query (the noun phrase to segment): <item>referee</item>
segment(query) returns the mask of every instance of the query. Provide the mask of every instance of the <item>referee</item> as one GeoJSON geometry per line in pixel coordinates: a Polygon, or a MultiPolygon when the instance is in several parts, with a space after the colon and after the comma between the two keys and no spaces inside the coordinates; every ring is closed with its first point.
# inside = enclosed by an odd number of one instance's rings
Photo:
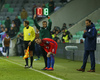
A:
{"type": "MultiPolygon", "coordinates": [[[[32,68],[33,61],[33,57],[34,43],[35,35],[35,31],[33,27],[29,26],[29,21],[24,21],[24,23],[23,23],[25,27],[23,30],[24,40],[25,49],[24,52],[26,52],[28,45],[29,47],[29,52],[31,64],[30,63],[30,68],[32,68]]],[[[25,68],[29,68],[28,63],[28,58],[25,59],[26,63],[25,68]]]]}

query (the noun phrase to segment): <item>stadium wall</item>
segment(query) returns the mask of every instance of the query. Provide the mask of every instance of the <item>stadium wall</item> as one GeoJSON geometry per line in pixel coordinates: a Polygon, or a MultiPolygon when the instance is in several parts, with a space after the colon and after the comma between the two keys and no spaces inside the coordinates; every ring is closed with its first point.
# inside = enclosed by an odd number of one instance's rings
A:
{"type": "MultiPolygon", "coordinates": [[[[76,44],[78,43],[72,44],[74,43],[70,44],[71,43],[67,44],[60,43],[59,45],[58,43],[58,47],[56,57],[61,58],[70,59],[68,60],[73,60],[73,51],[67,51],[65,50],[65,46],[78,46],[78,49],[74,51],[75,55],[74,53],[74,60],[77,61],[83,61],[84,48],[84,44],[76,44]]],[[[95,51],[95,55],[96,63],[99,64],[100,64],[100,52],[99,54],[100,50],[99,47],[100,49],[100,44],[97,44],[97,50],[95,51]]],[[[90,62],[90,58],[89,56],[88,62],[90,62]]]]}
{"type": "Polygon", "coordinates": [[[16,56],[17,54],[17,46],[16,42],[17,44],[17,39],[15,38],[11,40],[11,47],[9,51],[9,56],[16,56]]]}
{"type": "MultiPolygon", "coordinates": [[[[71,1],[71,2],[67,4],[63,7],[54,13],[50,15],[53,23],[52,26],[52,28],[55,26],[63,27],[62,26],[63,23],[67,23],[67,25],[71,23],[76,23],[83,19],[83,18],[87,16],[100,7],[100,3],[99,5],[100,1],[100,0],[75,0],[71,1]]],[[[38,22],[40,23],[38,24],[42,26],[42,22],[44,20],[48,20],[47,19],[43,19],[42,21],[38,22]]]]}

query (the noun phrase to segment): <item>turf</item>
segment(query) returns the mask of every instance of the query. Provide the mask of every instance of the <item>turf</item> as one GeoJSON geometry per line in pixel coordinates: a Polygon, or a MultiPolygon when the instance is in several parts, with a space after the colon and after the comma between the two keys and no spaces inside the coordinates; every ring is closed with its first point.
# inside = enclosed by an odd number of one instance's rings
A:
{"type": "MultiPolygon", "coordinates": [[[[25,62],[22,58],[18,57],[9,57],[9,59],[8,59],[5,57],[0,57],[0,80],[56,80],[52,78],[40,73],[33,70],[27,69],[24,68],[25,62]],[[5,61],[8,60],[19,64],[23,65],[23,67],[12,63],[5,61]],[[5,58],[6,60],[4,60],[5,58]]],[[[88,73],[87,70],[91,69],[90,68],[90,63],[87,63],[86,71],[85,72],[79,72],[75,70],[81,67],[80,66],[82,65],[82,62],[67,60],[65,59],[55,58],[55,70],[53,71],[43,71],[44,72],[57,77],[61,78],[65,80],[100,80],[100,64],[96,64],[96,72],[94,73],[88,73]]],[[[33,69],[34,67],[34,69],[42,71],[42,70],[40,69],[44,67],[44,65],[43,58],[40,58],[42,59],[38,61],[34,61],[33,69]]]]}

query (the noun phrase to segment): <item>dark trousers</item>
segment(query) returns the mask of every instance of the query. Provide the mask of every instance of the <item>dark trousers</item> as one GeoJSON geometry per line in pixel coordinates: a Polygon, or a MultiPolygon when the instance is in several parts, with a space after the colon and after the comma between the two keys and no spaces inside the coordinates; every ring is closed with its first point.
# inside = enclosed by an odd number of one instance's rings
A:
{"type": "Polygon", "coordinates": [[[24,49],[23,44],[18,44],[17,47],[18,52],[18,56],[24,56],[24,49]]]}
{"type": "Polygon", "coordinates": [[[85,50],[83,61],[83,64],[81,68],[84,69],[85,69],[88,57],[90,54],[91,66],[91,70],[95,70],[95,57],[94,50],[90,50],[90,51],[85,50]]]}
{"type": "Polygon", "coordinates": [[[47,52],[41,47],[42,54],[44,59],[45,65],[46,68],[47,66],[47,52]]]}
{"type": "Polygon", "coordinates": [[[36,43],[35,46],[35,52],[38,58],[40,58],[41,49],[40,45],[36,43]]]}
{"type": "Polygon", "coordinates": [[[8,50],[7,56],[9,56],[9,47],[5,47],[5,52],[7,52],[8,50]]]}

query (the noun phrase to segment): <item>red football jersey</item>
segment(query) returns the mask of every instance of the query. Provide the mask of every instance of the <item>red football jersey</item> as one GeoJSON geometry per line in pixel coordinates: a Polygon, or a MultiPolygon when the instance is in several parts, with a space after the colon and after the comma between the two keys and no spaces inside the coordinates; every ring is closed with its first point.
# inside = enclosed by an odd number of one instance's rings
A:
{"type": "Polygon", "coordinates": [[[48,52],[52,52],[52,53],[56,54],[57,49],[58,45],[57,42],[56,42],[52,39],[48,38],[44,38],[43,40],[42,38],[42,43],[39,45],[42,46],[43,49],[48,53],[48,52]]]}

